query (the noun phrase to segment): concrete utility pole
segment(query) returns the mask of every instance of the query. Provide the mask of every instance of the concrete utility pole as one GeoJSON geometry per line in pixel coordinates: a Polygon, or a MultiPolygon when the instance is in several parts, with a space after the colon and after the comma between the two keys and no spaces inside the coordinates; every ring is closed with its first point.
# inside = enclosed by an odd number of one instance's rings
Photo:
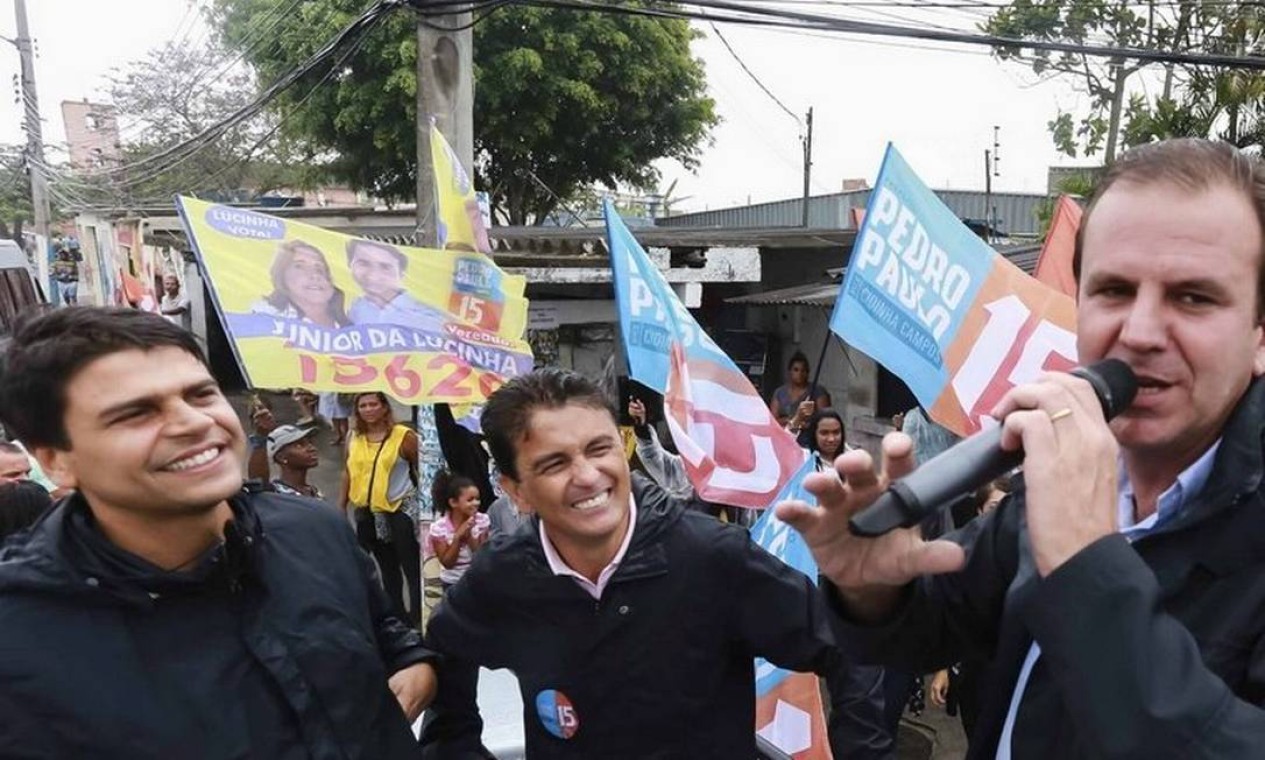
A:
{"type": "MultiPolygon", "coordinates": [[[[473,93],[471,12],[418,16],[417,149],[418,154],[416,240],[418,245],[434,247],[436,243],[436,210],[429,130],[431,117],[473,179],[473,93]]],[[[424,0],[417,7],[426,9],[424,0]]]]}
{"type": "Polygon", "coordinates": [[[985,148],[984,155],[985,181],[984,210],[985,241],[991,243],[992,241],[991,218],[991,188],[992,170],[991,151],[985,148]]]}
{"type": "MultiPolygon", "coordinates": [[[[35,84],[33,44],[29,33],[25,0],[15,0],[17,35],[15,42],[21,61],[21,89],[25,118],[25,129],[27,136],[26,163],[30,178],[35,232],[47,241],[50,233],[50,207],[48,198],[42,137],[42,128],[35,84]]],[[[45,252],[40,252],[41,259],[45,252]]]]}
{"type": "Polygon", "coordinates": [[[991,244],[993,240],[993,232],[997,221],[995,208],[992,202],[992,179],[999,176],[999,126],[994,126],[993,147],[991,151],[986,149],[984,153],[985,157],[985,220],[986,231],[985,240],[991,244]]]}
{"type": "Polygon", "coordinates": [[[809,204],[812,156],[813,118],[813,110],[810,106],[806,118],[806,133],[803,143],[804,166],[802,208],[802,227],[807,228],[809,224],[809,204]]]}

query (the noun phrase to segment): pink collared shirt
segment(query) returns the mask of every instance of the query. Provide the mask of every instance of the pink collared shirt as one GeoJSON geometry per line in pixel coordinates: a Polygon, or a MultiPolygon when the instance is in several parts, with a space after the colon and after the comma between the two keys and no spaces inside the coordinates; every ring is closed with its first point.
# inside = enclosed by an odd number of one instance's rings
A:
{"type": "Polygon", "coordinates": [[[629,517],[627,530],[618,551],[611,561],[600,573],[596,584],[567,565],[558,553],[547,535],[545,523],[541,520],[539,524],[543,551],[552,572],[557,576],[569,576],[575,580],[578,585],[596,600],[600,600],[603,591],[625,556],[631,541],[636,520],[636,509],[635,500],[629,495],[629,517]]]}

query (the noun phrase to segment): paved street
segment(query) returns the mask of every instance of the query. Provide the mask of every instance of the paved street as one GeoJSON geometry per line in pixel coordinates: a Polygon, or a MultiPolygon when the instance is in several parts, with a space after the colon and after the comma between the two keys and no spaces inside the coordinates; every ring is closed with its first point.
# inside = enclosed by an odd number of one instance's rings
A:
{"type": "Polygon", "coordinates": [[[967,743],[959,718],[947,715],[942,708],[928,704],[927,708],[919,718],[908,716],[902,721],[898,742],[898,760],[959,760],[965,756],[967,743]]]}

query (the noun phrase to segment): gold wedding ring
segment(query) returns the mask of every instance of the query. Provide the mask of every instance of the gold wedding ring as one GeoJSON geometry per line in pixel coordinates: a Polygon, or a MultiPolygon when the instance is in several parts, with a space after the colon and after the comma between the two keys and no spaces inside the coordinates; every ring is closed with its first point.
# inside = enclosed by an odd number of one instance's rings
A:
{"type": "Polygon", "coordinates": [[[1064,408],[1050,414],[1049,418],[1052,423],[1069,416],[1073,413],[1070,408],[1064,408]]]}

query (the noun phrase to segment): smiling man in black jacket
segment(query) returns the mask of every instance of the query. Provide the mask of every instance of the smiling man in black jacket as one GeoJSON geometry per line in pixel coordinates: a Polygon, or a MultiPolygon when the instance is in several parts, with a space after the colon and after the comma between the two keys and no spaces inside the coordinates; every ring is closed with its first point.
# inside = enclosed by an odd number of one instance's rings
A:
{"type": "MultiPolygon", "coordinates": [[[[826,673],[837,657],[820,598],[811,581],[753,543],[745,530],[684,509],[647,480],[634,487],[612,409],[594,383],[566,370],[542,369],[509,382],[489,398],[481,421],[508,494],[535,513],[529,528],[487,544],[439,607],[427,630],[431,643],[440,653],[491,668],[510,668],[518,678],[524,705],[528,757],[593,759],[708,758],[727,760],[755,757],[754,658],[759,656],[788,669],[826,673]]],[[[468,712],[474,685],[445,671],[434,722],[425,728],[423,740],[434,758],[477,757],[479,723],[468,712]]]]}
{"type": "Polygon", "coordinates": [[[866,454],[847,454],[835,464],[844,480],[823,478],[807,484],[824,508],[786,502],[777,513],[803,532],[824,574],[836,585],[844,645],[864,648],[877,660],[933,671],[967,656],[988,661],[985,698],[970,747],[972,758],[1258,758],[1265,755],[1265,390],[1265,166],[1229,145],[1200,140],[1174,140],[1135,148],[1118,159],[1099,182],[1078,237],[1077,351],[1083,364],[1114,357],[1131,365],[1141,386],[1133,405],[1107,424],[1092,388],[1072,375],[1051,374],[1011,390],[992,413],[1003,421],[1003,447],[1026,451],[1022,488],[991,513],[945,541],[924,542],[913,528],[866,540],[848,535],[847,520],[911,465],[907,437],[884,440],[885,475],[876,475],[866,454]]]}
{"type": "Polygon", "coordinates": [[[49,475],[62,487],[77,489],[30,530],[0,547],[0,756],[40,758],[367,758],[410,758],[418,751],[407,719],[418,715],[435,691],[434,658],[414,632],[392,616],[369,562],[341,517],[312,500],[242,489],[243,430],[191,334],[158,316],[137,311],[78,307],[52,312],[16,330],[0,379],[0,419],[31,448],[49,475]]]}

